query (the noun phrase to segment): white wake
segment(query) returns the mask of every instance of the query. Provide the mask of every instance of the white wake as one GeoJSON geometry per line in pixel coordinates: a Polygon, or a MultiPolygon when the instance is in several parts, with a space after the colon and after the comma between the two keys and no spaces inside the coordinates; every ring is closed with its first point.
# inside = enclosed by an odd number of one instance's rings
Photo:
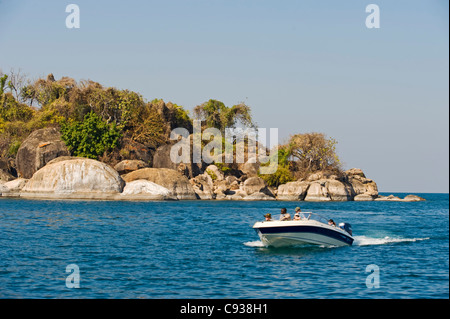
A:
{"type": "Polygon", "coordinates": [[[355,236],[354,239],[353,245],[358,246],[379,245],[394,243],[409,242],[413,242],[425,240],[431,239],[429,237],[425,238],[395,238],[387,236],[383,238],[376,238],[364,236],[355,236]]]}
{"type": "Polygon", "coordinates": [[[244,245],[250,247],[265,247],[265,246],[262,241],[258,240],[257,241],[253,241],[245,242],[244,245]]]}
{"type": "MultiPolygon", "coordinates": [[[[391,237],[387,236],[383,238],[376,238],[364,236],[354,236],[353,246],[358,246],[381,245],[394,243],[409,242],[414,242],[418,241],[429,240],[429,237],[423,238],[409,238],[391,237]]],[[[266,247],[261,240],[254,241],[244,242],[244,245],[250,247],[266,247]]]]}

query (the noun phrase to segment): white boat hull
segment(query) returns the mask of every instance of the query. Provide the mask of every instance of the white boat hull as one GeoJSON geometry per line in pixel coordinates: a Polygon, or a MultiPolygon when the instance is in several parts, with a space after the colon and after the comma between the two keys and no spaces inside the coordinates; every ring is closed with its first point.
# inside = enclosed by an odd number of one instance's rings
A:
{"type": "Polygon", "coordinates": [[[304,221],[280,221],[258,222],[253,226],[264,245],[268,246],[277,247],[300,245],[309,245],[311,244],[329,246],[350,246],[353,242],[353,237],[345,231],[339,228],[339,227],[327,225],[313,220],[306,220],[304,221]]]}

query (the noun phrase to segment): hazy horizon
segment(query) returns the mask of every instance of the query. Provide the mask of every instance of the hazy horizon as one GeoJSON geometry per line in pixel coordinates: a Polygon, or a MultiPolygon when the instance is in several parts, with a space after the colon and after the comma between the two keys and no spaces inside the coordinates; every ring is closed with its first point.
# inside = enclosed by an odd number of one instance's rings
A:
{"type": "Polygon", "coordinates": [[[321,1],[287,1],[281,2],[248,0],[124,1],[82,1],[64,2],[53,0],[40,3],[26,0],[12,2],[0,1],[0,69],[5,73],[19,69],[30,78],[46,77],[50,72],[58,79],[68,75],[76,80],[89,79],[105,85],[138,92],[147,100],[158,98],[181,105],[192,112],[194,107],[212,98],[222,101],[229,107],[242,101],[251,107],[255,122],[262,128],[278,127],[280,144],[293,134],[309,132],[322,132],[338,141],[337,152],[346,169],[360,168],[377,183],[380,193],[449,193],[449,98],[448,1],[321,1]],[[367,29],[365,8],[372,2],[380,7],[380,28],[367,29]],[[80,29],[66,28],[66,7],[71,2],[80,7],[80,29]]]}

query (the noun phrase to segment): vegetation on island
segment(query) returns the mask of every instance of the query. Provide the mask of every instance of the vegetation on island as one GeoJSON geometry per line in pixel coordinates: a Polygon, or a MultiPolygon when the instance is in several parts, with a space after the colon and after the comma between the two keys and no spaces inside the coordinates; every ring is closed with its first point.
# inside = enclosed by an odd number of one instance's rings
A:
{"type": "MultiPolygon", "coordinates": [[[[72,155],[91,158],[110,163],[129,158],[135,149],[151,152],[168,142],[171,130],[178,127],[186,128],[191,134],[193,130],[193,119],[202,120],[202,130],[213,127],[223,132],[228,127],[242,126],[256,128],[250,107],[243,102],[229,107],[220,101],[211,99],[193,108],[193,118],[183,106],[157,99],[147,101],[141,94],[129,90],[103,86],[99,83],[89,80],[76,81],[68,77],[63,77],[57,80],[52,75],[32,81],[19,72],[11,71],[9,75],[0,72],[0,160],[9,165],[10,172],[14,172],[14,160],[21,143],[32,132],[40,128],[55,127],[60,130],[62,138],[72,155]]],[[[337,141],[320,132],[294,134],[285,145],[278,145],[278,170],[273,174],[261,176],[269,186],[276,186],[301,178],[306,178],[309,174],[320,171],[338,175],[342,174],[342,168],[336,152],[337,141]]],[[[226,174],[233,174],[237,168],[235,163],[227,164],[219,162],[215,164],[226,174]]]]}

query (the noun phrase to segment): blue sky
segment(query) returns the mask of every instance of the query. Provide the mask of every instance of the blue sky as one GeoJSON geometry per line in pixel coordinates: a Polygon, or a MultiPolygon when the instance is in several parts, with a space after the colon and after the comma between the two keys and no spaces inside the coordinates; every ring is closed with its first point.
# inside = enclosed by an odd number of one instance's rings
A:
{"type": "Polygon", "coordinates": [[[35,78],[52,73],[57,77],[70,76],[77,80],[90,79],[105,85],[139,92],[148,100],[159,98],[179,104],[190,110],[212,97],[230,106],[243,101],[251,107],[258,127],[279,128],[280,142],[286,141],[291,134],[317,131],[338,140],[338,153],[346,168],[359,167],[378,184],[380,192],[449,192],[449,84],[448,1],[376,1],[347,0],[343,1],[188,0],[158,1],[0,1],[0,67],[6,74],[12,68],[35,78]],[[380,7],[380,29],[367,29],[365,7],[372,2],[380,7]],[[80,7],[80,29],[67,29],[65,8],[72,2],[80,7]]]}

